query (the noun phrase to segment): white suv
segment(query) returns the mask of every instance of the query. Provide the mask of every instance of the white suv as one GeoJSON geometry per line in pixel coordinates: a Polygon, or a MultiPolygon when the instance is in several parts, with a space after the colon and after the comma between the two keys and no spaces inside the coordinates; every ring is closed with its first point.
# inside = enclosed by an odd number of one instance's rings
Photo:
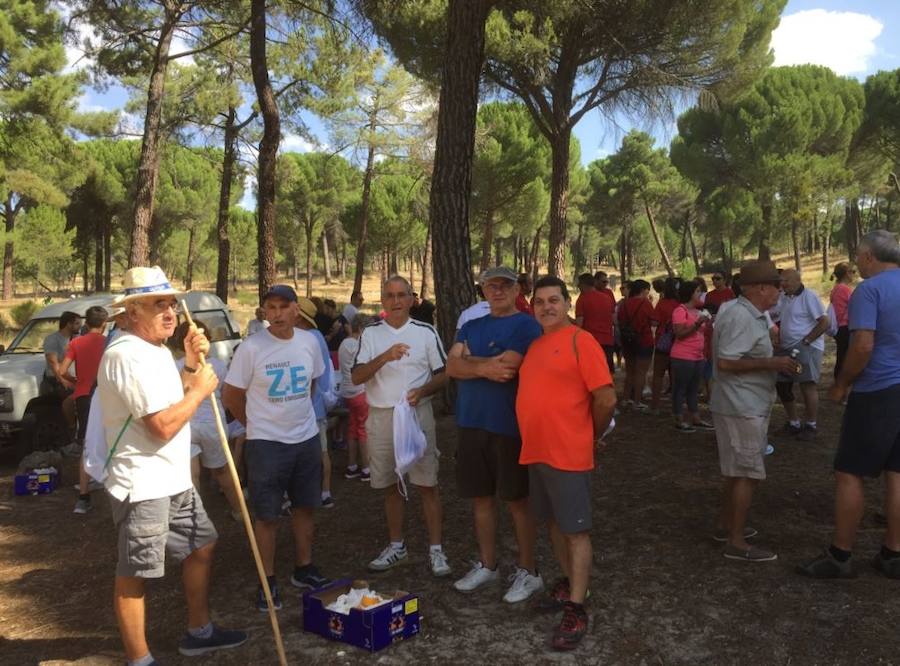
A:
{"type": "MultiPolygon", "coordinates": [[[[0,447],[16,446],[17,460],[34,450],[54,448],[67,443],[70,434],[62,416],[59,399],[55,394],[42,392],[42,379],[46,364],[43,348],[44,339],[59,328],[58,322],[63,312],[70,311],[84,317],[87,309],[93,306],[109,307],[116,294],[96,294],[91,296],[53,303],[36,313],[0,356],[0,447]]],[[[234,348],[240,343],[240,330],[230,310],[225,303],[214,294],[205,292],[189,292],[184,298],[195,320],[204,322],[210,331],[211,345],[210,356],[229,362],[234,348]]]]}

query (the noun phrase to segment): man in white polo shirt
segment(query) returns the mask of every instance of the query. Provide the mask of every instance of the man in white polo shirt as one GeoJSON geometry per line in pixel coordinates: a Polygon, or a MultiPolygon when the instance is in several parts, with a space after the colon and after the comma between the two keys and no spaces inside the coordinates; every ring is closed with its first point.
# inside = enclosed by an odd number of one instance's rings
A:
{"type": "Polygon", "coordinates": [[[354,384],[365,384],[370,408],[366,425],[370,463],[370,483],[372,488],[385,490],[385,505],[390,543],[369,565],[369,569],[375,571],[387,570],[407,558],[407,550],[403,540],[404,499],[398,490],[395,469],[393,434],[393,414],[395,404],[404,399],[414,406],[427,442],[425,453],[409,470],[410,483],[418,488],[421,495],[430,544],[429,557],[432,574],[445,577],[451,571],[442,548],[442,514],[438,488],[438,456],[431,396],[445,386],[447,378],[445,370],[446,355],[437,333],[431,325],[411,319],[409,312],[413,302],[411,285],[404,278],[395,276],[388,279],[382,287],[382,304],[386,317],[363,330],[351,377],[354,384]]]}
{"type": "MultiPolygon", "coordinates": [[[[286,285],[273,285],[262,300],[270,326],[245,340],[235,352],[226,380],[222,396],[224,405],[247,430],[245,453],[251,507],[255,515],[255,534],[275,609],[281,609],[281,600],[274,573],[274,561],[278,520],[282,512],[282,500],[286,492],[292,506],[291,521],[295,544],[295,567],[290,584],[302,588],[316,588],[328,583],[312,563],[313,510],[321,505],[321,481],[322,465],[318,426],[311,398],[315,380],[324,373],[324,360],[316,339],[308,332],[295,327],[298,314],[298,299],[293,289],[286,285]]],[[[261,586],[258,590],[257,609],[266,613],[269,608],[261,586]]]]}
{"type": "Polygon", "coordinates": [[[781,300],[780,323],[780,343],[779,356],[795,355],[802,368],[799,374],[790,375],[778,374],[776,388],[788,416],[784,431],[788,434],[807,441],[814,440],[817,430],[818,384],[825,345],[823,335],[828,329],[829,319],[818,295],[803,285],[800,273],[793,269],[784,269],[782,273],[784,296],[781,300]],[[805,421],[801,423],[793,391],[793,384],[798,382],[805,409],[805,421]]]}

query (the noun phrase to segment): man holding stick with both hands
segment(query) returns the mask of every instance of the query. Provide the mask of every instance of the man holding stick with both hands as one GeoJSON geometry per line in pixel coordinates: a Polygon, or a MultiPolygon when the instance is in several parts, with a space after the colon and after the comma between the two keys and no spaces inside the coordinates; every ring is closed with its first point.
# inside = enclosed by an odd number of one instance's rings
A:
{"type": "Polygon", "coordinates": [[[201,403],[214,391],[218,383],[212,368],[199,362],[209,349],[209,341],[193,326],[185,337],[185,368],[180,374],[164,342],[175,332],[180,292],[172,288],[160,268],[130,268],[125,277],[125,294],[113,306],[125,305],[130,330],[111,343],[102,357],[97,379],[109,449],[107,486],[118,536],[118,558],[114,595],[115,610],[129,665],[148,666],[155,663],[145,638],[144,579],[163,577],[166,554],[182,564],[182,575],[188,609],[188,631],[179,643],[179,653],[190,657],[244,644],[247,633],[214,627],[209,616],[208,595],[212,557],[217,534],[190,479],[190,419],[201,403]]]}

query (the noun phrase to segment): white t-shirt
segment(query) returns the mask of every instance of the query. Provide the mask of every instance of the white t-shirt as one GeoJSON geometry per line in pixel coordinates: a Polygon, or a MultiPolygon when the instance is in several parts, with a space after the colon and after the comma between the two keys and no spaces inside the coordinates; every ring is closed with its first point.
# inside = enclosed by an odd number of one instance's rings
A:
{"type": "Polygon", "coordinates": [[[365,385],[369,405],[378,408],[392,408],[409,390],[423,386],[431,380],[434,373],[444,369],[446,357],[442,344],[432,325],[409,318],[403,326],[395,328],[382,319],[365,328],[362,333],[354,365],[367,363],[397,343],[409,345],[408,355],[397,361],[390,362],[381,367],[365,385]]]}
{"type": "Polygon", "coordinates": [[[365,384],[353,385],[351,378],[351,373],[357,351],[359,348],[359,339],[352,337],[348,337],[341,342],[338,352],[339,366],[341,375],[340,388],[340,396],[344,398],[353,398],[365,392],[365,384]]]}
{"type": "Polygon", "coordinates": [[[119,441],[107,471],[106,488],[115,499],[135,502],[171,496],[189,489],[192,484],[190,472],[190,428],[188,423],[168,442],[163,442],[151,434],[142,420],[144,416],[161,411],[180,401],[184,396],[182,382],[170,351],[165,346],[151,344],[132,334],[122,334],[108,346],[101,359],[97,380],[107,444],[111,450],[129,415],[132,419],[119,441]]]}
{"type": "MultiPolygon", "coordinates": [[[[224,410],[221,400],[221,395],[222,385],[225,380],[228,370],[226,364],[221,360],[217,358],[209,358],[205,361],[212,366],[219,381],[219,384],[215,392],[215,396],[218,406],[220,415],[224,420],[224,410]]],[[[191,420],[191,423],[215,423],[215,419],[210,401],[206,399],[199,406],[191,420]]],[[[176,360],[176,366],[180,372],[186,363],[183,357],[176,360]]]]}
{"type": "MultiPolygon", "coordinates": [[[[786,295],[782,304],[780,324],[781,338],[781,348],[795,347],[802,343],[802,339],[818,324],[817,320],[825,315],[826,311],[819,297],[811,289],[805,288],[798,294],[793,296],[786,295]]],[[[824,351],[825,345],[824,336],[820,336],[809,346],[824,351]]]]}
{"type": "Polygon", "coordinates": [[[353,318],[359,313],[358,308],[351,303],[349,303],[342,309],[342,315],[348,323],[351,323],[353,318]]]}
{"type": "Polygon", "coordinates": [[[487,315],[490,313],[490,305],[485,299],[484,301],[480,301],[462,311],[458,319],[456,326],[456,330],[459,331],[465,323],[471,320],[477,319],[487,315]]]}
{"type": "Polygon", "coordinates": [[[311,397],[312,382],[324,373],[324,363],[317,339],[309,332],[294,328],[292,337],[286,341],[275,337],[267,330],[247,338],[236,350],[225,381],[234,387],[246,390],[247,438],[289,443],[301,443],[313,437],[319,432],[311,397]]]}

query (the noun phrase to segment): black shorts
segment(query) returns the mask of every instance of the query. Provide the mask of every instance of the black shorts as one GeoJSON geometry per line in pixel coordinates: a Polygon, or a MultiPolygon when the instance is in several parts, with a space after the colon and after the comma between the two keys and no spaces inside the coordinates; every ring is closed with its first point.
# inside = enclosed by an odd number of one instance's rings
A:
{"type": "Polygon", "coordinates": [[[487,497],[498,495],[501,500],[513,501],[525,498],[529,493],[528,467],[518,463],[521,450],[521,439],[477,429],[459,427],[456,467],[457,484],[459,495],[464,498],[487,497]]]}
{"type": "Polygon", "coordinates": [[[900,384],[877,391],[850,393],[844,413],[839,446],[834,463],[834,469],[840,472],[867,477],[879,477],[883,471],[900,472],[900,384]]]}
{"type": "Polygon", "coordinates": [[[280,516],[284,493],[288,494],[292,507],[314,508],[321,506],[322,469],[320,439],[318,433],[312,438],[300,443],[284,443],[258,439],[246,441],[245,455],[251,508],[258,519],[265,520],[275,520],[280,516]]]}
{"type": "Polygon", "coordinates": [[[530,505],[536,521],[541,522],[554,521],[562,533],[573,534],[590,530],[592,526],[591,483],[591,471],[567,471],[557,469],[545,464],[539,463],[529,465],[530,505]]]}

